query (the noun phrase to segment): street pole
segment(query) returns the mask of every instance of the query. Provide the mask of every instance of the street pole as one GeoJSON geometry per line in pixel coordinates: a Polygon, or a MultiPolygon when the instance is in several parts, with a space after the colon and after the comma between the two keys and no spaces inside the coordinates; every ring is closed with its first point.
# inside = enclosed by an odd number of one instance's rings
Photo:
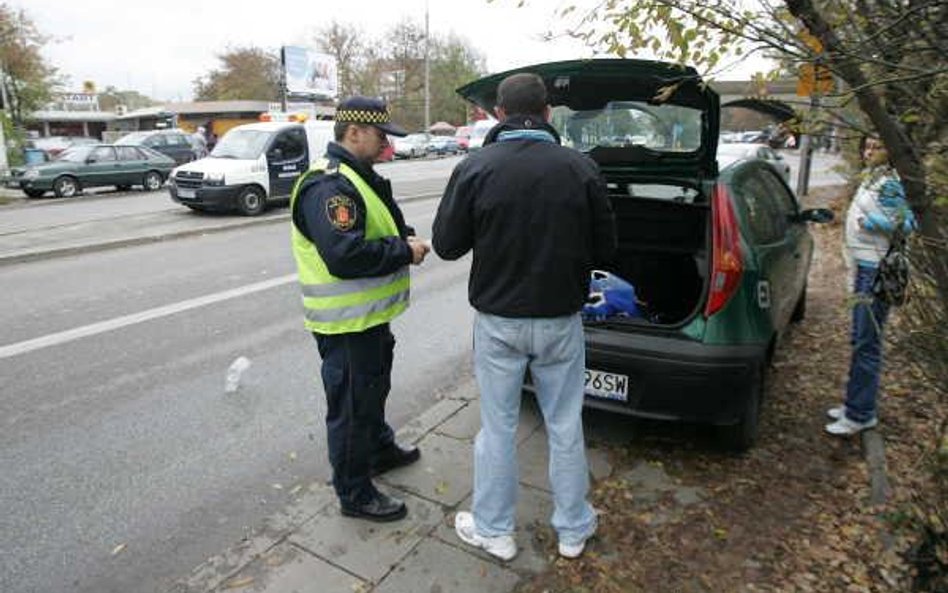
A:
{"type": "Polygon", "coordinates": [[[424,65],[425,69],[424,74],[425,99],[424,114],[424,130],[426,134],[430,127],[430,67],[429,52],[430,46],[428,1],[426,0],[425,7],[425,60],[424,65]]]}
{"type": "Polygon", "coordinates": [[[281,109],[283,113],[287,113],[287,92],[286,69],[286,56],[285,47],[281,47],[281,72],[280,85],[281,109]]]}
{"type": "MultiPolygon", "coordinates": [[[[800,146],[800,162],[797,183],[797,194],[800,196],[807,196],[808,190],[812,160],[813,144],[811,138],[811,134],[802,134],[800,146]]],[[[811,94],[810,110],[813,115],[820,108],[820,96],[816,91],[811,94]]]]}

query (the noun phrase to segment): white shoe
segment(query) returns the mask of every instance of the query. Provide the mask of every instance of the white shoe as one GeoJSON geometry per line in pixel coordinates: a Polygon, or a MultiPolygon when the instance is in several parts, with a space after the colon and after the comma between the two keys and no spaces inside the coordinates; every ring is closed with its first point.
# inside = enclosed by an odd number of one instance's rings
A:
{"type": "Polygon", "coordinates": [[[859,422],[853,421],[844,415],[834,422],[826,425],[825,429],[827,433],[838,436],[849,436],[857,434],[865,430],[875,427],[878,423],[877,419],[873,418],[865,422],[859,422]]]}
{"type": "Polygon", "coordinates": [[[491,537],[482,536],[477,533],[472,513],[463,511],[456,514],[454,524],[456,533],[461,540],[470,545],[484,550],[489,554],[505,561],[513,559],[517,554],[517,549],[514,539],[511,535],[506,535],[491,537]]]}
{"type": "MultiPolygon", "coordinates": [[[[597,523],[589,534],[576,543],[570,544],[560,541],[558,545],[558,552],[560,556],[569,559],[574,559],[580,556],[583,552],[587,541],[594,536],[598,527],[598,520],[597,518],[597,523]]],[[[595,510],[597,517],[598,517],[599,511],[595,510]]]]}
{"type": "Polygon", "coordinates": [[[826,412],[827,417],[833,420],[838,420],[844,416],[845,412],[845,405],[841,405],[828,409],[826,412]]]}

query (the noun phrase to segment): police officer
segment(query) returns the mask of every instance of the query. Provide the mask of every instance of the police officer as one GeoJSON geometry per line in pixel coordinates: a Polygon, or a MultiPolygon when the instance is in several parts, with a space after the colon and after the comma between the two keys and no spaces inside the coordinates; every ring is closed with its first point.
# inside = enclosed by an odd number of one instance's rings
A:
{"type": "Polygon", "coordinates": [[[329,456],[333,471],[333,483],[343,515],[383,522],[403,519],[407,511],[404,502],[377,490],[370,476],[418,461],[420,450],[398,446],[385,417],[385,402],[391,386],[391,372],[395,340],[388,323],[407,308],[409,301],[409,264],[421,264],[430,248],[405,222],[403,214],[394,200],[390,182],[373,171],[373,165],[388,143],[386,134],[403,137],[407,133],[392,123],[386,104],[380,100],[357,96],[344,100],[336,110],[335,142],[329,143],[325,161],[317,162],[299,179],[291,196],[293,249],[303,293],[306,326],[314,335],[322,361],[321,373],[327,400],[326,418],[329,456]]]}

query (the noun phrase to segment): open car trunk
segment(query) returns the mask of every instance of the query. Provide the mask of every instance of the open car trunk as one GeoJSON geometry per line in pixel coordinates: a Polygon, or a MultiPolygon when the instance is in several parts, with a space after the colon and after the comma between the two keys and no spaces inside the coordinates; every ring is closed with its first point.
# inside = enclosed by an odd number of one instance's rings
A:
{"type": "Polygon", "coordinates": [[[623,278],[634,286],[643,318],[610,317],[607,322],[659,325],[679,325],[685,323],[701,311],[706,291],[705,286],[710,266],[708,248],[710,209],[706,199],[696,188],[669,185],[666,180],[660,184],[618,183],[610,179],[609,186],[610,199],[615,213],[618,239],[618,251],[613,263],[607,270],[623,278]]]}

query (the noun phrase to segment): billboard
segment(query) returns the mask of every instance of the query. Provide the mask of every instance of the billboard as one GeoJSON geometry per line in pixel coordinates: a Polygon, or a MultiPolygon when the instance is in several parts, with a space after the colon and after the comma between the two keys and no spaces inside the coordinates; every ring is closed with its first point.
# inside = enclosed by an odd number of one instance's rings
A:
{"type": "Polygon", "coordinates": [[[338,91],[337,63],[333,56],[301,47],[283,46],[282,54],[287,94],[311,95],[326,98],[335,98],[338,91]]]}

